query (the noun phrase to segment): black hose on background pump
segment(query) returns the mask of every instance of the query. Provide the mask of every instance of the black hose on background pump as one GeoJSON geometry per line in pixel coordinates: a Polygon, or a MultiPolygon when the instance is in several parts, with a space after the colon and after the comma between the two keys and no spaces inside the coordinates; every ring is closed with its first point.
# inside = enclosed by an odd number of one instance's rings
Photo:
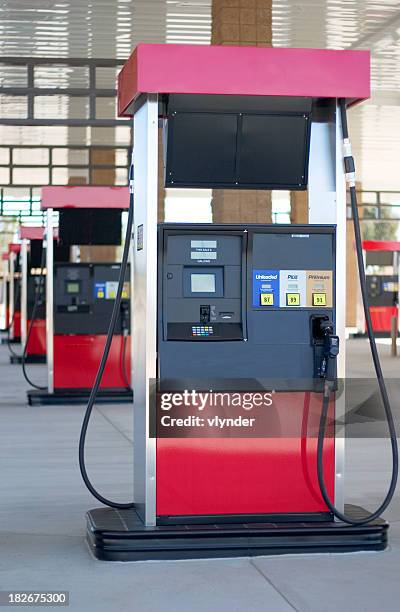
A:
{"type": "Polygon", "coordinates": [[[85,458],[85,445],[88,426],[108,357],[118,318],[120,314],[122,294],[125,280],[128,262],[133,222],[133,180],[132,175],[133,169],[131,166],[130,179],[130,195],[128,219],[123,254],[119,276],[118,287],[109,326],[105,345],[100,363],[94,384],[92,388],[86,409],[80,435],[79,446],[79,461],[80,471],[85,484],[89,491],[97,500],[106,505],[118,509],[127,509],[135,507],[133,502],[129,503],[123,503],[115,502],[106,498],[96,490],[90,480],[86,469],[85,458]]]}
{"type": "Polygon", "coordinates": [[[7,326],[4,328],[0,329],[0,332],[5,333],[9,333],[11,329],[15,319],[15,313],[16,311],[15,308],[11,319],[7,326]]]}
{"type": "Polygon", "coordinates": [[[344,160],[346,175],[346,180],[349,186],[351,202],[351,207],[354,229],[358,269],[364,314],[372,358],[382,400],[389,430],[392,455],[392,474],[389,488],[386,496],[377,510],[360,520],[355,520],[345,515],[336,508],[329,497],[324,480],[323,459],[323,450],[331,391],[333,390],[335,374],[329,368],[329,364],[334,365],[336,354],[326,355],[328,369],[324,382],[323,401],[318,440],[317,460],[318,480],[322,496],[329,509],[336,518],[350,525],[363,525],[371,522],[380,517],[390,503],[395,493],[398,476],[398,449],[396,429],[375,340],[369,307],[362,248],[362,243],[355,180],[355,167],[349,139],[347,120],[346,103],[344,99],[339,100],[344,148],[344,160]]]}
{"type": "MultiPolygon", "coordinates": [[[[12,316],[11,319],[6,327],[0,329],[0,332],[3,333],[9,333],[11,329],[14,322],[15,318],[16,309],[14,307],[14,311],[12,316]]],[[[16,294],[17,295],[18,295],[17,291],[16,294]]]]}
{"type": "Polygon", "coordinates": [[[34,388],[38,390],[46,390],[47,387],[38,385],[31,381],[26,371],[26,361],[28,346],[36,319],[39,306],[39,302],[42,292],[44,278],[44,274],[46,250],[43,243],[42,248],[39,282],[36,288],[35,294],[34,305],[32,311],[29,327],[28,327],[26,340],[21,358],[21,362],[23,375],[27,383],[34,388]]]}
{"type": "Polygon", "coordinates": [[[21,357],[14,350],[11,343],[10,332],[12,328],[14,323],[17,310],[16,306],[21,292],[21,279],[20,282],[16,284],[16,289],[14,299],[14,310],[10,321],[8,325],[3,331],[7,332],[7,346],[9,351],[12,356],[17,357],[21,357]]]}
{"type": "Polygon", "coordinates": [[[126,389],[132,389],[129,380],[129,375],[127,369],[126,361],[127,347],[129,336],[129,306],[127,301],[121,301],[120,310],[121,308],[121,318],[122,340],[122,344],[120,356],[120,366],[121,372],[126,389]]]}
{"type": "MultiPolygon", "coordinates": [[[[38,385],[31,380],[28,375],[26,369],[26,363],[27,351],[33,328],[36,318],[39,305],[39,300],[41,295],[44,277],[45,259],[45,250],[43,246],[40,267],[39,285],[36,289],[35,294],[35,299],[29,326],[27,332],[26,340],[24,345],[22,354],[21,355],[15,352],[12,347],[9,335],[9,332],[12,326],[15,316],[15,309],[10,323],[7,328],[8,334],[7,343],[9,351],[13,357],[21,358],[22,372],[27,383],[34,388],[40,390],[44,390],[48,387],[38,385]]],[[[18,291],[20,291],[20,282],[18,286],[18,291]]]]}
{"type": "MultiPolygon", "coordinates": [[[[16,309],[16,303],[17,303],[20,290],[20,286],[21,282],[16,285],[16,290],[14,300],[14,311],[12,316],[11,319],[6,327],[2,328],[0,328],[0,332],[8,334],[8,343],[10,349],[9,335],[9,333],[13,325],[15,319],[16,309]]],[[[11,348],[10,351],[13,355],[13,352],[11,348]]]]}

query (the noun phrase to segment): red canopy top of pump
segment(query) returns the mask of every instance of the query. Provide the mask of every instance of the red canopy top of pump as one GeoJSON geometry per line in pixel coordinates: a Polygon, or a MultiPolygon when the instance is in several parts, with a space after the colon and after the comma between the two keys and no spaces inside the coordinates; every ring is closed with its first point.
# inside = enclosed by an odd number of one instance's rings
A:
{"type": "Polygon", "coordinates": [[[16,243],[9,243],[8,248],[8,253],[19,253],[21,249],[21,245],[16,243]]]}
{"type": "Polygon", "coordinates": [[[365,240],[362,244],[364,250],[369,251],[391,251],[395,252],[400,251],[400,241],[385,241],[369,240],[365,240]]]}
{"type": "Polygon", "coordinates": [[[121,70],[118,80],[118,116],[130,116],[132,112],[132,103],[142,93],[211,94],[277,96],[301,96],[319,98],[346,98],[350,104],[370,97],[370,51],[302,49],[235,46],[164,44],[139,44],[121,70]]]}
{"type": "MultiPolygon", "coordinates": [[[[25,239],[28,240],[43,240],[44,234],[44,228],[40,226],[20,226],[19,231],[19,235],[21,240],[25,239]]],[[[54,228],[53,233],[54,239],[58,239],[58,228],[54,228]]]]}
{"type": "Polygon", "coordinates": [[[69,208],[96,208],[119,209],[129,209],[129,192],[128,187],[85,186],[47,186],[42,188],[41,209],[54,208],[54,209],[69,208]]]}
{"type": "Polygon", "coordinates": [[[19,229],[19,233],[20,239],[33,240],[43,240],[44,232],[44,227],[35,226],[29,227],[31,226],[21,226],[19,229]]]}

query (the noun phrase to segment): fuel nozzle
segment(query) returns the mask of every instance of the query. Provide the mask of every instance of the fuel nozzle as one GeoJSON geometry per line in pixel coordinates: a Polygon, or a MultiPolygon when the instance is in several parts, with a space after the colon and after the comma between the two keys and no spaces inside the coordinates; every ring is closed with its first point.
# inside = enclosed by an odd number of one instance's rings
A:
{"type": "Polygon", "coordinates": [[[129,333],[129,302],[126,300],[122,300],[121,303],[120,307],[121,317],[121,328],[124,336],[127,336],[129,333]]]}
{"type": "Polygon", "coordinates": [[[323,335],[323,355],[320,372],[322,377],[332,381],[335,377],[336,367],[336,359],[339,353],[339,338],[336,334],[335,336],[332,322],[327,319],[321,322],[321,331],[323,335]]]}

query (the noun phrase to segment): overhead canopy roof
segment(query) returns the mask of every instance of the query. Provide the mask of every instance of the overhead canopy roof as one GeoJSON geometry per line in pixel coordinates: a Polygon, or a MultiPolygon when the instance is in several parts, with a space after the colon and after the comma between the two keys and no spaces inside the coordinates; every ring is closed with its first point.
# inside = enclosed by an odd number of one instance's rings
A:
{"type": "Polygon", "coordinates": [[[283,96],[303,96],[317,98],[346,98],[351,104],[370,97],[370,51],[346,51],[311,49],[294,49],[259,47],[139,44],[125,64],[119,75],[118,84],[118,116],[131,116],[133,103],[141,93],[158,93],[236,95],[283,96]]]}

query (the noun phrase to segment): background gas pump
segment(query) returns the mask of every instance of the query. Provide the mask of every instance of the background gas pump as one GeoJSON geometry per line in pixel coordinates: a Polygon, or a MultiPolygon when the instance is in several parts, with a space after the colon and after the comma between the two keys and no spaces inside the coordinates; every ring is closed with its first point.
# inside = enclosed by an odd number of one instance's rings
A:
{"type": "Polygon", "coordinates": [[[7,334],[6,340],[11,357],[16,354],[12,344],[19,344],[21,340],[21,284],[20,261],[20,255],[21,245],[17,243],[11,243],[8,247],[8,275],[7,296],[6,319],[7,326],[5,330],[7,334]]]}
{"type": "MultiPolygon", "coordinates": [[[[58,249],[52,240],[47,240],[46,257],[46,336],[48,385],[44,388],[38,388],[28,392],[29,404],[85,403],[90,393],[106,337],[108,322],[116,298],[120,265],[114,262],[115,248],[121,244],[122,212],[126,205],[127,188],[93,187],[45,187],[42,194],[42,205],[47,211],[46,236],[53,236],[53,209],[59,209],[58,249]],[[103,247],[112,251],[107,261],[79,261],[80,248],[89,247],[103,247]]],[[[118,325],[112,345],[112,353],[102,383],[101,402],[132,401],[132,392],[130,385],[130,281],[128,268],[124,277],[124,285],[121,292],[122,303],[118,307],[118,325]]]]}

